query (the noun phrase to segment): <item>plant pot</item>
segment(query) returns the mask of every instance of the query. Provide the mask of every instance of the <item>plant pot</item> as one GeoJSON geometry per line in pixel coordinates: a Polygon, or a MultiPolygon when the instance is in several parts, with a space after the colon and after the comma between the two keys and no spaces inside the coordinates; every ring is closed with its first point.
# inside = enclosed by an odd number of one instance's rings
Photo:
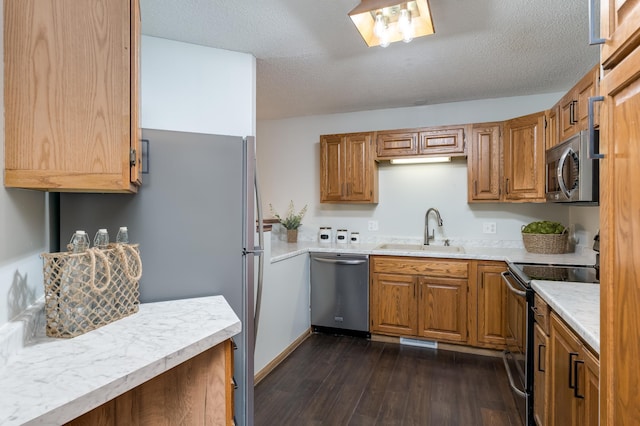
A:
{"type": "Polygon", "coordinates": [[[290,229],[292,230],[287,230],[287,242],[290,243],[297,243],[298,231],[297,229],[290,229]]]}

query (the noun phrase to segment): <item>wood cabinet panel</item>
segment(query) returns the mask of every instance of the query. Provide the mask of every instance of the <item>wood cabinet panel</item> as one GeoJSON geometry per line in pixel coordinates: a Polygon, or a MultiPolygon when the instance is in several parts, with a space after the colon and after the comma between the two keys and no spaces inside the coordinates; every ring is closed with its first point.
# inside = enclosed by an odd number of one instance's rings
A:
{"type": "Polygon", "coordinates": [[[180,424],[191,425],[231,425],[233,421],[233,405],[229,403],[229,391],[232,387],[232,374],[233,367],[229,365],[232,356],[231,340],[222,343],[146,382],[68,423],[71,426],[93,426],[97,425],[112,426],[168,426],[180,424]]]}
{"type": "Polygon", "coordinates": [[[545,202],[545,156],[544,129],[544,113],[537,113],[510,120],[505,123],[504,142],[505,198],[514,201],[532,201],[545,202]]]}
{"type": "Polygon", "coordinates": [[[139,146],[140,132],[138,118],[139,7],[138,0],[121,0],[101,2],[48,1],[23,0],[7,2],[4,7],[5,67],[5,186],[47,190],[110,191],[135,192],[140,178],[137,169],[140,150],[135,151],[138,158],[130,168],[130,150],[139,146]]]}
{"type": "Polygon", "coordinates": [[[560,143],[559,128],[559,104],[556,104],[555,106],[546,112],[546,128],[545,143],[546,149],[549,149],[556,145],[560,143]]]}
{"type": "Polygon", "coordinates": [[[638,24],[640,21],[640,0],[601,0],[600,4],[601,16],[600,36],[606,40],[601,49],[601,64],[606,69],[614,67],[633,51],[636,47],[640,45],[640,29],[638,24]]]}
{"type": "Polygon", "coordinates": [[[376,143],[377,157],[380,158],[403,157],[416,155],[418,152],[418,132],[378,132],[376,138],[376,143]]]}
{"type": "Polygon", "coordinates": [[[416,299],[417,285],[417,279],[411,275],[388,274],[373,274],[371,284],[371,314],[372,332],[377,332],[396,335],[417,335],[418,320],[416,299]]]}
{"type": "Polygon", "coordinates": [[[420,290],[419,313],[419,336],[441,341],[458,342],[466,342],[467,338],[467,280],[460,279],[444,278],[420,277],[419,282],[420,290]]]}
{"type": "Polygon", "coordinates": [[[504,348],[506,335],[506,317],[507,289],[500,274],[507,269],[505,264],[501,262],[497,264],[479,264],[477,267],[477,337],[478,343],[482,344],[487,347],[493,347],[504,348]]]}
{"type": "Polygon", "coordinates": [[[421,130],[419,136],[419,145],[418,154],[423,155],[464,155],[465,151],[465,126],[449,126],[445,127],[432,128],[421,130]]]}
{"type": "Polygon", "coordinates": [[[501,125],[498,123],[487,123],[473,126],[471,133],[471,138],[467,161],[468,167],[468,202],[491,201],[499,201],[501,197],[501,192],[500,187],[502,166],[501,147],[501,125]]]}
{"type": "MultiPolygon", "coordinates": [[[[567,93],[558,103],[559,111],[559,138],[558,143],[562,142],[577,133],[588,128],[588,98],[597,95],[598,91],[599,71],[599,67],[597,65],[588,72],[567,93]]],[[[597,108],[594,115],[594,126],[599,124],[597,108]]]]}
{"type": "Polygon", "coordinates": [[[449,259],[441,261],[439,260],[404,257],[384,256],[379,257],[374,257],[372,261],[372,272],[418,275],[427,275],[433,277],[462,278],[468,278],[468,261],[458,261],[449,259]]]}
{"type": "MultiPolygon", "coordinates": [[[[640,424],[640,374],[640,347],[637,343],[640,335],[640,316],[637,309],[640,304],[640,222],[636,213],[640,210],[640,192],[629,187],[640,181],[640,168],[637,163],[640,156],[640,91],[640,49],[636,49],[605,75],[601,83],[601,92],[605,97],[601,119],[600,150],[606,157],[600,162],[601,184],[600,215],[601,261],[601,389],[601,425],[640,424]]],[[[619,7],[627,7],[639,3],[619,1],[619,7]]],[[[640,18],[634,21],[637,28],[640,18]]]]}
{"type": "Polygon", "coordinates": [[[534,403],[533,412],[534,420],[537,426],[545,426],[548,424],[547,415],[547,409],[549,402],[548,397],[549,396],[547,374],[549,362],[549,339],[547,335],[540,325],[535,324],[534,329],[534,358],[533,362],[534,374],[533,384],[534,388],[534,403]]]}
{"type": "Polygon", "coordinates": [[[378,197],[378,188],[377,165],[374,159],[373,148],[373,133],[355,133],[352,134],[323,135],[320,139],[320,197],[322,203],[337,202],[370,203],[377,203],[378,197]]]}

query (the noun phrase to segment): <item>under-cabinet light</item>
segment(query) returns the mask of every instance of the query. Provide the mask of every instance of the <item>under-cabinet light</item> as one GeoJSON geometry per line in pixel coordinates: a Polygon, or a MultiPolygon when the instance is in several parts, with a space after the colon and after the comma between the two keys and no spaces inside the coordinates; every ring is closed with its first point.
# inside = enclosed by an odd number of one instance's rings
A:
{"type": "Polygon", "coordinates": [[[391,159],[390,162],[392,164],[410,164],[431,163],[435,163],[450,162],[452,157],[425,157],[423,158],[417,158],[391,159]]]}

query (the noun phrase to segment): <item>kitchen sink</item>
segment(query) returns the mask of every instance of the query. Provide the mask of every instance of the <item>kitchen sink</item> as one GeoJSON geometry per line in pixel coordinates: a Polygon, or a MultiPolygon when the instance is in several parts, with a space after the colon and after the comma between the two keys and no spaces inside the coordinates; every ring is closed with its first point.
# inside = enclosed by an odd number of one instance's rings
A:
{"type": "Polygon", "coordinates": [[[429,245],[415,244],[402,244],[387,243],[379,245],[375,249],[382,250],[414,251],[425,252],[433,252],[456,253],[464,253],[464,248],[460,246],[429,245]]]}

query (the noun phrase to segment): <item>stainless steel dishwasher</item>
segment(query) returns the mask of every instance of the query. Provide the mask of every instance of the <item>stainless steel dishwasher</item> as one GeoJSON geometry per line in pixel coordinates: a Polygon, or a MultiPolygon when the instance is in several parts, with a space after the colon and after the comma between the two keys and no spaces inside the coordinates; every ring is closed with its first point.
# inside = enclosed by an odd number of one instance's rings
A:
{"type": "Polygon", "coordinates": [[[368,255],[311,253],[311,324],[314,331],[342,332],[346,334],[369,335],[369,278],[368,255]]]}

